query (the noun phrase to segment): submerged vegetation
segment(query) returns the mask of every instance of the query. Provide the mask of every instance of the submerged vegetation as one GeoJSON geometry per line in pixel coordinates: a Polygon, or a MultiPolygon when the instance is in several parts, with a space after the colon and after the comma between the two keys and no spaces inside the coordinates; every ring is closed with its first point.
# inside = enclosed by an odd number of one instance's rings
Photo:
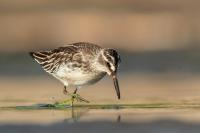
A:
{"type": "Polygon", "coordinates": [[[73,107],[69,104],[65,104],[56,103],[52,104],[38,104],[27,106],[19,106],[5,107],[1,107],[0,109],[10,109],[25,110],[29,110],[46,109],[64,109],[79,108],[96,109],[147,109],[170,108],[179,109],[184,108],[182,109],[188,108],[192,109],[192,108],[196,109],[200,108],[200,104],[186,103],[174,104],[176,103],[159,103],[139,104],[75,104],[73,107]]]}

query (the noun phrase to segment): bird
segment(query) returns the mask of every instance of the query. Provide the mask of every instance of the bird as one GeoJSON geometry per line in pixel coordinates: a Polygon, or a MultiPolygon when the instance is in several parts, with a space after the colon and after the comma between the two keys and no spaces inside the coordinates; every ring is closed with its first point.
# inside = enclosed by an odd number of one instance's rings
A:
{"type": "Polygon", "coordinates": [[[88,101],[77,94],[77,91],[84,86],[90,85],[94,84],[100,80],[106,75],[112,77],[114,83],[114,87],[117,95],[117,98],[120,99],[120,92],[118,80],[117,76],[119,65],[121,61],[120,55],[115,49],[109,48],[103,48],[98,45],[92,43],[86,42],[77,42],[53,49],[54,50],[48,50],[32,52],[29,52],[30,56],[38,63],[39,63],[44,70],[45,71],[63,83],[64,86],[63,93],[71,96],[72,103],[70,104],[73,106],[73,100],[88,102],[88,101]],[[75,89],[72,94],[67,91],[67,87],[74,87],[75,89]]]}

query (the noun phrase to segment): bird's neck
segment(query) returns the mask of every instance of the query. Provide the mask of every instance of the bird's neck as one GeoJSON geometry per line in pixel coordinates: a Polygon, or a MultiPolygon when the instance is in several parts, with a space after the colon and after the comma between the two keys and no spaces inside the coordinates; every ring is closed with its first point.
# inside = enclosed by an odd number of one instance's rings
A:
{"type": "Polygon", "coordinates": [[[107,72],[107,67],[105,66],[105,62],[103,57],[102,52],[99,52],[94,61],[92,67],[93,65],[93,69],[97,70],[95,71],[103,72],[107,72]]]}

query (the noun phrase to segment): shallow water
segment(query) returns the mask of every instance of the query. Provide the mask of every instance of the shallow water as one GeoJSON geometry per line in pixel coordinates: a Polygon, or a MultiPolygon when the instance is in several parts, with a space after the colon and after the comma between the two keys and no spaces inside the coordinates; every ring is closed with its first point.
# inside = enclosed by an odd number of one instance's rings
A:
{"type": "MultiPolygon", "coordinates": [[[[144,133],[148,132],[157,133],[183,133],[188,132],[193,133],[199,133],[200,129],[200,82],[200,76],[187,74],[181,75],[169,74],[152,74],[144,75],[140,74],[120,75],[119,79],[122,96],[122,100],[117,100],[112,80],[108,78],[103,79],[102,81],[92,86],[79,90],[80,95],[90,101],[90,104],[76,103],[76,108],[32,108],[36,105],[40,103],[52,104],[57,101],[63,100],[67,97],[62,93],[63,85],[53,78],[40,76],[26,77],[0,77],[1,82],[0,87],[0,132],[5,133],[9,133],[13,132],[20,133],[27,132],[32,133],[36,133],[40,132],[45,133],[62,132],[79,133],[110,132],[108,133],[129,132],[135,132],[144,133]]],[[[73,87],[68,90],[73,92],[73,87]]]]}
{"type": "Polygon", "coordinates": [[[164,133],[173,132],[182,132],[180,133],[189,132],[191,133],[200,131],[200,116],[199,109],[191,109],[159,108],[151,108],[119,109],[100,109],[78,108],[75,107],[74,109],[70,108],[58,110],[54,109],[25,110],[11,109],[0,109],[0,131],[4,133],[10,132],[14,132],[18,133],[25,132],[36,133],[41,132],[45,133],[62,132],[75,132],[79,133],[106,132],[114,133],[123,132],[139,132],[143,133],[150,132],[158,133],[160,132],[164,133]]]}
{"type": "Polygon", "coordinates": [[[3,124],[18,124],[16,125],[33,124],[46,125],[63,122],[82,122],[103,121],[107,121],[115,123],[119,123],[121,122],[125,123],[146,122],[156,121],[162,119],[171,119],[185,122],[194,123],[200,123],[200,105],[189,107],[187,104],[186,106],[182,105],[182,107],[179,105],[169,106],[165,105],[161,107],[156,105],[152,105],[136,105],[132,108],[127,107],[123,109],[102,109],[90,106],[90,107],[86,106],[70,108],[56,109],[37,109],[15,108],[17,109],[11,108],[0,108],[0,123],[3,124]]]}

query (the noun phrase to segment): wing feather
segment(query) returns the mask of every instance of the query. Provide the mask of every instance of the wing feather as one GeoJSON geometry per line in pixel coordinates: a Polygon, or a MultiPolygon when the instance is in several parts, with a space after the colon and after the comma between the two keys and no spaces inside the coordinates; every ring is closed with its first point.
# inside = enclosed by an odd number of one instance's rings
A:
{"type": "Polygon", "coordinates": [[[87,54],[91,55],[96,53],[97,52],[101,49],[99,46],[90,43],[78,42],[80,43],[76,43],[68,45],[64,47],[60,47],[56,49],[49,51],[31,52],[30,53],[31,57],[37,61],[47,73],[52,73],[58,70],[58,69],[63,63],[68,64],[69,62],[73,64],[73,63],[80,67],[81,63],[82,65],[83,59],[82,54],[87,54]],[[76,64],[78,63],[79,65],[76,64]]]}
{"type": "Polygon", "coordinates": [[[74,45],[70,45],[66,47],[60,47],[51,51],[46,51],[34,52],[30,52],[31,57],[37,61],[42,67],[46,72],[51,73],[52,73],[58,69],[60,65],[64,63],[68,63],[68,61],[72,61],[73,55],[79,52],[78,50],[79,49],[73,46],[74,45]]]}

